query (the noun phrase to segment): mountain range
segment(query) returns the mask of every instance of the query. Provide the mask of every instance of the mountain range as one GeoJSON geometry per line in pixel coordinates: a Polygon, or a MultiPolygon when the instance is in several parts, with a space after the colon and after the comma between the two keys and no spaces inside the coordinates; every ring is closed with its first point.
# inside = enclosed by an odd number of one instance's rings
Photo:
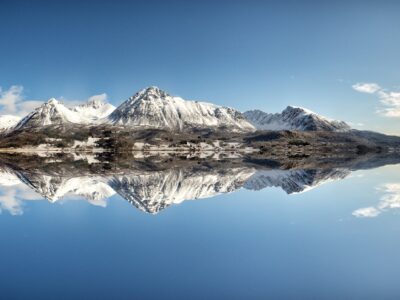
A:
{"type": "Polygon", "coordinates": [[[0,117],[0,150],[5,151],[51,151],[55,152],[70,151],[103,151],[110,152],[149,151],[224,152],[261,153],[265,156],[278,155],[282,156],[315,155],[335,155],[339,152],[346,155],[354,153],[400,151],[400,137],[352,129],[346,122],[329,119],[304,108],[289,106],[280,113],[273,114],[255,110],[242,113],[232,108],[199,101],[189,101],[177,96],[172,96],[156,87],[149,87],[138,92],[117,107],[103,101],[93,100],[81,105],[69,106],[53,98],[35,109],[23,118],[8,115],[0,117]]]}
{"type": "Polygon", "coordinates": [[[117,107],[105,102],[92,100],[85,104],[69,107],[63,103],[53,98],[48,101],[21,119],[15,116],[0,116],[0,130],[4,132],[36,128],[53,125],[61,126],[71,124],[90,126],[96,125],[115,126],[133,129],[163,129],[177,132],[201,129],[225,130],[232,132],[253,132],[257,130],[287,130],[310,131],[346,131],[351,129],[345,122],[328,119],[303,108],[288,106],[282,113],[276,114],[267,113],[257,110],[249,111],[242,113],[232,108],[220,106],[205,102],[184,100],[180,97],[172,96],[156,87],[149,87],[140,91],[125,101],[117,107]]]}

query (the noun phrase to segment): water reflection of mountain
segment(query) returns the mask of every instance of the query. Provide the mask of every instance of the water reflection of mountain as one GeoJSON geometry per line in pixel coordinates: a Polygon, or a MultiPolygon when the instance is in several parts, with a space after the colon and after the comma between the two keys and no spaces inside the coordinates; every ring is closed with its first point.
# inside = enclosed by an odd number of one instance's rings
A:
{"type": "Polygon", "coordinates": [[[292,160],[288,161],[232,159],[228,160],[215,160],[189,159],[172,157],[168,158],[162,157],[140,159],[123,158],[109,161],[93,159],[72,159],[68,157],[34,157],[0,157],[0,186],[8,188],[22,183],[51,202],[55,202],[66,197],[77,196],[82,197],[94,205],[105,206],[107,198],[117,194],[142,211],[154,214],[173,204],[178,204],[185,200],[200,199],[214,196],[219,194],[233,192],[241,188],[252,190],[259,190],[272,187],[280,188],[289,194],[307,191],[324,183],[345,178],[353,170],[369,168],[387,164],[398,163],[400,159],[397,155],[386,155],[382,157],[375,155],[337,159],[324,158],[316,160],[292,160]]]}
{"type": "Polygon", "coordinates": [[[286,170],[281,170],[259,170],[252,175],[245,183],[242,187],[252,190],[259,190],[270,187],[278,187],[284,190],[288,194],[298,193],[307,191],[324,183],[331,181],[343,179],[350,174],[350,171],[346,169],[330,169],[326,170],[310,169],[286,170]]]}

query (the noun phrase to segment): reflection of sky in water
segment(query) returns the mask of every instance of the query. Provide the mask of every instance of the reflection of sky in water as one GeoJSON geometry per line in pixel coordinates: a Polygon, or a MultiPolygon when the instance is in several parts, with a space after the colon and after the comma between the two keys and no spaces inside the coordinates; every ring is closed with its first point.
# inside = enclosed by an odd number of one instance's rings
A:
{"type": "Polygon", "coordinates": [[[328,182],[304,193],[288,195],[278,187],[255,191],[241,189],[235,193],[223,194],[202,201],[187,201],[164,210],[155,216],[143,213],[115,194],[104,202],[94,203],[107,208],[91,206],[87,201],[71,201],[75,196],[51,204],[47,201],[32,201],[43,199],[23,184],[2,184],[0,200],[1,204],[0,231],[3,241],[0,257],[2,268],[1,285],[4,297],[53,298],[63,290],[63,297],[72,298],[84,294],[98,298],[142,298],[157,297],[184,298],[234,298],[333,299],[382,299],[395,298],[400,295],[398,280],[400,273],[398,228],[400,223],[397,213],[400,181],[399,166],[388,166],[377,169],[357,171],[340,180],[328,182]],[[374,216],[378,218],[358,218],[374,216]]]}

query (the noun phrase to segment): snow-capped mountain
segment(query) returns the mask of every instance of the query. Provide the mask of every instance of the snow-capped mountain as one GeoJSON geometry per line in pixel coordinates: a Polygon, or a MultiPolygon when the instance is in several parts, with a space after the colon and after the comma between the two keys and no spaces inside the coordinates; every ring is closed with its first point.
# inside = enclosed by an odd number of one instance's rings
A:
{"type": "Polygon", "coordinates": [[[95,124],[109,115],[115,108],[111,104],[100,101],[92,100],[87,103],[70,108],[54,98],[52,98],[29,114],[20,121],[18,123],[15,127],[16,129],[27,128],[36,128],[48,125],[61,125],[70,123],[79,124],[95,124]]]}
{"type": "Polygon", "coordinates": [[[258,110],[245,111],[244,115],[249,122],[259,130],[287,130],[310,131],[347,131],[351,129],[349,125],[342,121],[332,120],[317,114],[307,109],[298,107],[289,106],[280,113],[268,113],[258,110]]]}
{"type": "Polygon", "coordinates": [[[187,101],[179,97],[170,96],[165,92],[156,87],[150,87],[137,93],[124,102],[111,113],[109,117],[109,122],[115,125],[122,125],[131,127],[152,128],[166,129],[179,131],[196,128],[208,128],[221,129],[225,128],[232,131],[246,132],[256,130],[244,117],[240,112],[234,109],[203,102],[195,101],[187,101]]]}
{"type": "Polygon", "coordinates": [[[16,129],[29,128],[35,128],[44,126],[49,125],[59,125],[71,122],[74,123],[78,123],[80,118],[75,114],[68,108],[54,98],[50,99],[50,100],[43,104],[25,117],[16,125],[16,129]]]}
{"type": "Polygon", "coordinates": [[[21,119],[21,117],[10,115],[0,115],[0,132],[3,132],[12,129],[21,119]]]}

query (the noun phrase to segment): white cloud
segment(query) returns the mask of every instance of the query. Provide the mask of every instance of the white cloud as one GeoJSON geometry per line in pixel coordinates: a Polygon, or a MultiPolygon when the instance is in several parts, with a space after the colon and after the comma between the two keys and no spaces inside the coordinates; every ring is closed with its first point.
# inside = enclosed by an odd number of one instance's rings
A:
{"type": "MultiPolygon", "coordinates": [[[[24,90],[23,86],[19,85],[13,85],[8,89],[3,91],[0,86],[0,115],[10,114],[19,116],[24,117],[47,100],[35,100],[25,99],[23,92],[24,90]]],[[[107,102],[107,94],[103,93],[103,94],[94,95],[85,100],[69,100],[62,98],[58,98],[70,106],[77,105],[84,103],[88,101],[103,102],[107,102]]]]}
{"type": "Polygon", "coordinates": [[[16,107],[18,103],[18,102],[22,101],[23,97],[22,98],[23,86],[14,85],[9,88],[10,89],[3,91],[0,87],[0,103],[3,107],[3,111],[6,113],[12,114],[16,112],[16,107]]]}
{"type": "Polygon", "coordinates": [[[359,92],[372,94],[380,90],[381,88],[378,84],[374,83],[357,83],[353,85],[352,84],[352,88],[357,91],[359,92]]]}
{"type": "Polygon", "coordinates": [[[379,96],[380,102],[386,107],[377,110],[377,113],[387,117],[400,117],[400,92],[389,92],[381,90],[377,92],[378,98],[379,96]]]}
{"type": "Polygon", "coordinates": [[[0,115],[9,114],[23,116],[27,115],[31,110],[41,105],[45,101],[33,100],[25,100],[23,93],[23,86],[17,85],[13,85],[7,90],[2,90],[0,86],[0,115]]]}
{"type": "Polygon", "coordinates": [[[376,110],[378,111],[376,112],[384,116],[389,117],[400,117],[400,108],[392,107],[394,108],[388,108],[376,110]]]}
{"type": "Polygon", "coordinates": [[[357,83],[352,86],[354,90],[364,93],[375,94],[378,98],[383,107],[378,108],[376,112],[381,115],[387,117],[400,117],[400,92],[387,91],[387,90],[381,88],[378,84],[374,83],[357,83]]]}
{"type": "Polygon", "coordinates": [[[377,189],[385,193],[381,197],[378,205],[362,208],[355,210],[352,214],[357,217],[375,217],[387,210],[392,209],[400,208],[400,183],[389,183],[382,186],[377,189]]]}

